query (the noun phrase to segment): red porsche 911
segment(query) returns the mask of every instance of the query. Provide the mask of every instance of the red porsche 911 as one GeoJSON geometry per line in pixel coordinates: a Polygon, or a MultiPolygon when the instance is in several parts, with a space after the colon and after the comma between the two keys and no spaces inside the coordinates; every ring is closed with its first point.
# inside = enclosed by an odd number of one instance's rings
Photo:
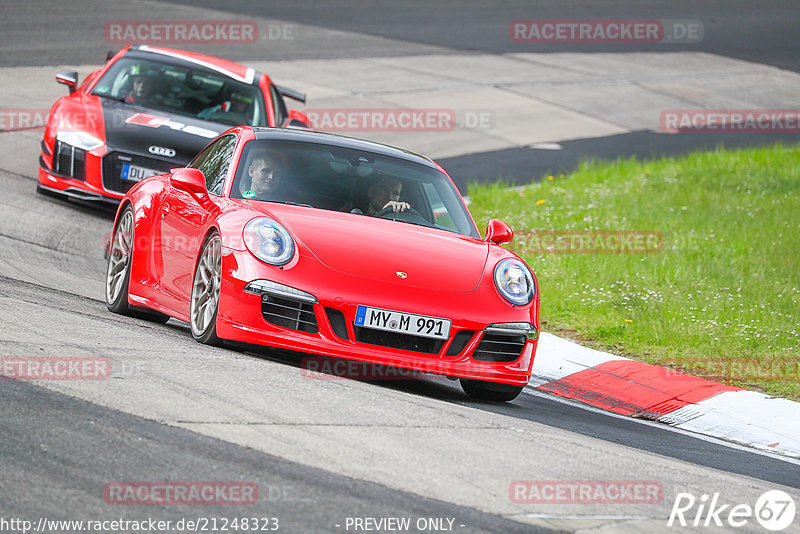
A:
{"type": "Polygon", "coordinates": [[[200,152],[188,166],[138,182],[122,199],[116,217],[107,271],[106,300],[110,311],[164,321],[171,317],[190,323],[192,335],[200,343],[219,344],[231,341],[362,361],[460,378],[463,389],[472,397],[500,401],[513,400],[529,381],[538,338],[539,316],[538,286],[532,271],[519,257],[499,245],[509,242],[514,235],[505,222],[490,220],[483,240],[464,202],[445,170],[429,159],[381,144],[305,130],[238,127],[226,131],[200,152]]]}
{"type": "Polygon", "coordinates": [[[287,109],[284,96],[305,102],[304,94],[275,85],[267,75],[230,61],[185,51],[144,45],[133,45],[122,49],[79,84],[77,72],[62,72],[55,77],[57,81],[69,87],[69,94],[57,100],[50,110],[41,147],[39,179],[37,191],[45,194],[116,205],[126,192],[139,180],[186,164],[213,139],[232,126],[240,125],[308,128],[308,118],[301,112],[287,109]]]}

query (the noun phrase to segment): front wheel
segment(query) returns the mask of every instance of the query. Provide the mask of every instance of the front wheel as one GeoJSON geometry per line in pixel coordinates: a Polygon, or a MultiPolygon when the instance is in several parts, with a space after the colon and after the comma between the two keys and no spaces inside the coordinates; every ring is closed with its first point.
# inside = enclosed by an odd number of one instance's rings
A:
{"type": "Polygon", "coordinates": [[[105,294],[107,307],[112,312],[127,315],[130,311],[128,303],[128,291],[131,261],[133,250],[133,237],[134,221],[133,212],[130,207],[126,207],[119,219],[117,226],[113,235],[108,258],[106,288],[105,294]]]}
{"type": "Polygon", "coordinates": [[[524,386],[519,386],[471,379],[461,378],[460,381],[462,388],[468,396],[477,399],[490,401],[505,402],[513,400],[522,392],[524,386]]]}
{"type": "Polygon", "coordinates": [[[151,310],[145,310],[131,306],[128,302],[129,287],[132,259],[134,252],[134,219],[132,207],[127,206],[119,218],[108,252],[108,260],[105,296],[107,307],[111,312],[166,324],[170,316],[151,310]]]}
{"type": "Polygon", "coordinates": [[[208,237],[201,252],[195,272],[190,301],[190,320],[192,335],[200,343],[219,346],[222,342],[216,333],[216,321],[218,312],[221,278],[222,249],[220,236],[215,233],[208,237]]]}

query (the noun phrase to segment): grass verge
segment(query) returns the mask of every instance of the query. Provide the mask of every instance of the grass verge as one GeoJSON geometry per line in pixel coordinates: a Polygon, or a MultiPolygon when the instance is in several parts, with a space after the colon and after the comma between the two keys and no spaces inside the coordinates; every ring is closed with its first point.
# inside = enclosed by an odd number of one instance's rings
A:
{"type": "Polygon", "coordinates": [[[569,334],[585,343],[625,356],[769,394],[800,400],[800,148],[779,145],[767,148],[705,152],[647,162],[632,159],[613,163],[586,163],[570,175],[552,176],[524,188],[509,188],[503,184],[469,186],[470,209],[481,228],[492,218],[504,220],[515,229],[516,238],[508,247],[522,256],[536,272],[540,284],[543,330],[569,334]],[[637,241],[631,230],[644,236],[637,241]]]}

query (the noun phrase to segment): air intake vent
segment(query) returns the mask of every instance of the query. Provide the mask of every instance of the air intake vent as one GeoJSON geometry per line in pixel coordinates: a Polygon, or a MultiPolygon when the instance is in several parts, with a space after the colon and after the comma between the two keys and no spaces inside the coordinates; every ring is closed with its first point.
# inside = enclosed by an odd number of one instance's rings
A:
{"type": "Polygon", "coordinates": [[[454,336],[452,341],[446,353],[446,356],[455,356],[459,354],[463,351],[470,341],[474,335],[474,331],[468,331],[460,331],[454,336]]]}
{"type": "Polygon", "coordinates": [[[345,340],[349,340],[345,316],[340,310],[325,307],[325,309],[328,320],[334,333],[340,338],[345,340]]]}
{"type": "Polygon", "coordinates": [[[416,336],[360,327],[354,327],[356,336],[358,342],[398,349],[433,354],[438,354],[444,345],[444,340],[416,336]]]}
{"type": "Polygon", "coordinates": [[[491,334],[485,332],[473,355],[473,359],[481,361],[500,362],[511,362],[519,358],[525,345],[527,339],[525,335],[513,335],[491,334]]]}
{"type": "Polygon", "coordinates": [[[266,321],[277,326],[309,333],[318,333],[318,325],[312,304],[292,299],[264,294],[261,301],[262,309],[262,315],[266,321]]]}
{"type": "Polygon", "coordinates": [[[56,141],[55,148],[55,153],[53,159],[54,166],[53,171],[64,176],[84,181],[86,180],[85,171],[85,162],[86,152],[82,149],[74,147],[66,143],[60,141],[56,141]]]}

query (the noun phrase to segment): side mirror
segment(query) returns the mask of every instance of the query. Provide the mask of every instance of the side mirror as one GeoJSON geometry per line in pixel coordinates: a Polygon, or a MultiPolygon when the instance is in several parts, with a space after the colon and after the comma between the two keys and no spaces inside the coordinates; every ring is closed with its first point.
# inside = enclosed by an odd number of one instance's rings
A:
{"type": "Polygon", "coordinates": [[[311,122],[306,114],[297,110],[289,110],[287,119],[283,125],[284,127],[295,128],[302,128],[309,129],[311,126],[311,122]]]}
{"type": "Polygon", "coordinates": [[[56,81],[61,84],[67,85],[69,89],[69,93],[72,94],[76,90],[78,79],[78,73],[75,71],[64,71],[56,75],[56,81]]]}
{"type": "Polygon", "coordinates": [[[199,169],[189,168],[179,168],[170,176],[170,184],[177,189],[191,193],[201,199],[207,196],[206,181],[203,173],[199,169]]]}
{"type": "Polygon", "coordinates": [[[505,222],[495,219],[493,219],[488,222],[486,230],[486,241],[499,245],[509,243],[514,237],[513,231],[505,222]]]}

